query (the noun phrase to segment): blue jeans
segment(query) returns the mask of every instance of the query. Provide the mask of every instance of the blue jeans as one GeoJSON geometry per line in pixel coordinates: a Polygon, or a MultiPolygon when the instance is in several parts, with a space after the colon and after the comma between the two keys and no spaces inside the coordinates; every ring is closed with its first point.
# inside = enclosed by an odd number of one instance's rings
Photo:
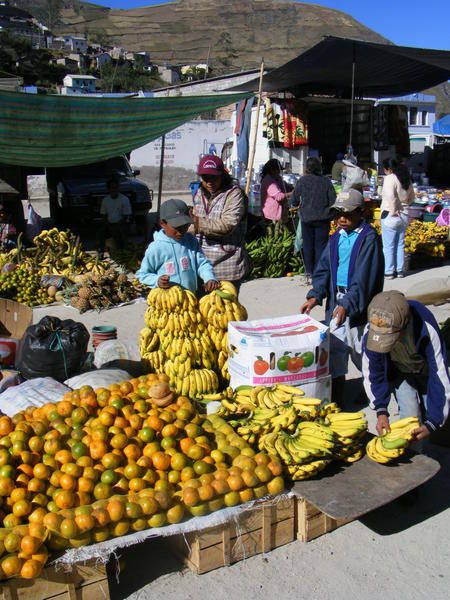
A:
{"type": "Polygon", "coordinates": [[[383,249],[385,265],[385,275],[391,275],[402,272],[404,267],[404,248],[405,232],[408,222],[407,217],[403,215],[399,217],[388,216],[381,220],[382,236],[383,249]]]}
{"type": "Polygon", "coordinates": [[[416,375],[402,374],[397,374],[392,383],[393,391],[395,397],[399,408],[400,418],[415,416],[421,417],[426,407],[427,399],[426,393],[427,385],[427,377],[416,375]]]}
{"type": "Polygon", "coordinates": [[[303,254],[305,270],[305,275],[312,275],[317,264],[328,242],[329,237],[330,225],[330,221],[319,221],[303,222],[302,220],[301,225],[303,241],[303,254]]]}

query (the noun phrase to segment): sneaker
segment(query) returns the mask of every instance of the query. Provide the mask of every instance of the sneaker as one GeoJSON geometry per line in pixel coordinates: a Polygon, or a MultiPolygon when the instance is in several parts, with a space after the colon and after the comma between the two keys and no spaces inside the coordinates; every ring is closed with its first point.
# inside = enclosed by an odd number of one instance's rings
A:
{"type": "Polygon", "coordinates": [[[391,280],[395,279],[395,275],[393,274],[386,274],[384,279],[391,280]]]}
{"type": "Polygon", "coordinates": [[[405,276],[403,272],[398,272],[396,276],[398,277],[396,278],[404,278],[405,276]]]}

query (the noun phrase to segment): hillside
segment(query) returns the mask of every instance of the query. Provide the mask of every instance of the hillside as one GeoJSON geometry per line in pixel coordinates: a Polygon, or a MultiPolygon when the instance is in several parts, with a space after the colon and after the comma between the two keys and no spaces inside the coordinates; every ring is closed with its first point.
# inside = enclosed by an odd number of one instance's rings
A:
{"type": "Polygon", "coordinates": [[[44,7],[49,4],[41,0],[15,0],[17,5],[33,13],[44,21],[54,21],[54,28],[57,32],[87,34],[92,37],[108,38],[112,44],[132,50],[146,50],[150,52],[153,60],[158,63],[166,61],[174,63],[205,62],[209,53],[211,64],[216,73],[258,66],[263,56],[269,67],[278,66],[297,55],[303,50],[315,44],[325,35],[347,36],[374,41],[386,41],[383,37],[342,12],[324,7],[287,0],[231,0],[222,4],[206,0],[179,0],[165,4],[126,10],[114,10],[74,0],[61,0],[62,9],[57,20],[55,13],[49,14],[44,7]]]}

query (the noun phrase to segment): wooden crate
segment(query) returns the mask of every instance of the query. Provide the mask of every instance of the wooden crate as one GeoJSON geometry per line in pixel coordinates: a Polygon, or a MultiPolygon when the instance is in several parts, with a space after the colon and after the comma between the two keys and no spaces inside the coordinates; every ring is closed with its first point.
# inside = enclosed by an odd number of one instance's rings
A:
{"type": "Polygon", "coordinates": [[[102,565],[96,565],[94,561],[81,565],[74,565],[71,571],[66,572],[61,567],[57,570],[53,567],[48,567],[43,570],[39,578],[35,580],[12,579],[0,583],[0,600],[109,600],[110,596],[106,568],[102,565]]]}
{"type": "Polygon", "coordinates": [[[217,527],[181,535],[173,536],[167,540],[171,548],[191,570],[198,574],[202,574],[221,567],[229,565],[254,555],[266,552],[295,540],[295,498],[281,498],[274,501],[263,502],[239,514],[237,519],[217,527]]]}
{"type": "Polygon", "coordinates": [[[304,542],[310,541],[322,535],[332,531],[352,521],[354,519],[334,519],[322,512],[312,504],[303,498],[297,498],[296,515],[296,523],[297,539],[304,542]]]}

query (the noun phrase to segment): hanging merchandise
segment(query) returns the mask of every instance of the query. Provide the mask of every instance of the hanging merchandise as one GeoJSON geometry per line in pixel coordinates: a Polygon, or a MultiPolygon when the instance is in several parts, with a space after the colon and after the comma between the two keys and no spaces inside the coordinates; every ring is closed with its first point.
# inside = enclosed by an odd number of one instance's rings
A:
{"type": "Polygon", "coordinates": [[[306,106],[303,102],[291,100],[285,100],[281,101],[274,99],[265,98],[264,102],[265,106],[265,112],[263,124],[263,137],[267,138],[269,143],[269,147],[281,147],[287,149],[298,149],[300,146],[308,144],[308,127],[306,117],[306,106]]]}

